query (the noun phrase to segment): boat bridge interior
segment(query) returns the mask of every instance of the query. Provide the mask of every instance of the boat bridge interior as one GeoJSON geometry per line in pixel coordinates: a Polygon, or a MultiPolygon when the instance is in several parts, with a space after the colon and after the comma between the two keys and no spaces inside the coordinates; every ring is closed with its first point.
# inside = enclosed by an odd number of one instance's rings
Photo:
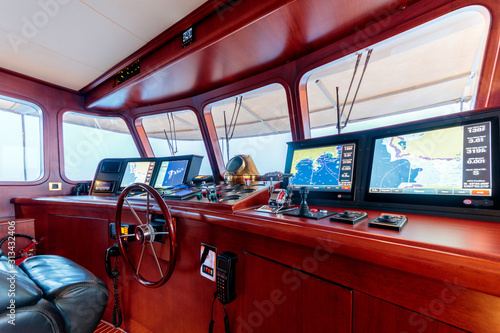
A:
{"type": "Polygon", "coordinates": [[[497,0],[223,0],[148,1],[42,0],[0,3],[0,332],[101,332],[103,325],[121,332],[357,332],[500,332],[500,43],[500,6],[497,0]]]}

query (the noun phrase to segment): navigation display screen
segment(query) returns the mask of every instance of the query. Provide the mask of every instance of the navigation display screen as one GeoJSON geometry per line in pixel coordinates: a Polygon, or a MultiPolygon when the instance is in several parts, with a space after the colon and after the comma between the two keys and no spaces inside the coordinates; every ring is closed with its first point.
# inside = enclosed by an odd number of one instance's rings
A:
{"type": "Polygon", "coordinates": [[[126,187],[133,183],[143,183],[149,186],[154,169],[155,165],[155,161],[129,161],[126,166],[122,179],[120,186],[120,190],[122,190],[126,187]]]}
{"type": "Polygon", "coordinates": [[[94,191],[101,192],[112,192],[113,188],[113,182],[111,181],[102,181],[96,180],[94,186],[94,191]]]}
{"type": "Polygon", "coordinates": [[[369,194],[390,194],[395,196],[409,194],[419,195],[462,196],[492,196],[492,182],[491,123],[487,121],[478,123],[381,138],[375,140],[369,187],[369,194]]]}
{"type": "Polygon", "coordinates": [[[300,149],[294,150],[293,155],[290,173],[294,175],[289,180],[289,184],[295,188],[306,186],[318,191],[351,192],[353,180],[353,172],[355,153],[355,143],[300,149]]]}
{"type": "Polygon", "coordinates": [[[169,188],[183,184],[185,177],[188,164],[188,160],[179,160],[175,161],[163,161],[160,166],[156,180],[153,188],[160,189],[164,189],[169,188]]]}

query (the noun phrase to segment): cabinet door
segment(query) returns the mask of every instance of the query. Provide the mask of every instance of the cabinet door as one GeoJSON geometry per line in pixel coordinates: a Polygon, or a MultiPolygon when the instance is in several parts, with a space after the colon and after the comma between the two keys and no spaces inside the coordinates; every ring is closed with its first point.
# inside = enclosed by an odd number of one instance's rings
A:
{"type": "Polygon", "coordinates": [[[50,214],[48,220],[48,232],[46,241],[47,254],[54,254],[63,256],[77,263],[91,271],[103,280],[107,277],[104,266],[104,259],[105,253],[108,243],[108,220],[104,219],[82,217],[58,215],[50,214]]]}
{"type": "Polygon", "coordinates": [[[435,320],[431,318],[371,296],[358,292],[354,291],[353,318],[353,333],[377,332],[390,333],[418,333],[422,332],[431,333],[451,333],[466,332],[457,328],[435,320]]]}
{"type": "Polygon", "coordinates": [[[351,290],[317,278],[313,276],[294,269],[251,254],[245,253],[244,260],[244,313],[243,318],[237,318],[238,332],[285,332],[289,333],[322,332],[351,332],[352,304],[352,294],[351,290]]]}

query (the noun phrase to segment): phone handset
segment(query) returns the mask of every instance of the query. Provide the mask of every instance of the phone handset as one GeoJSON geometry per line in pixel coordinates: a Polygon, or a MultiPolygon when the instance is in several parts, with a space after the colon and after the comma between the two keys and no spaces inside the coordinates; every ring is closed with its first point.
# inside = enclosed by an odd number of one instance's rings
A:
{"type": "Polygon", "coordinates": [[[115,243],[114,245],[110,247],[106,250],[105,259],[105,266],[106,272],[109,278],[119,277],[119,272],[115,269],[111,269],[111,257],[118,257],[120,254],[118,246],[115,243]]]}
{"type": "Polygon", "coordinates": [[[237,255],[231,252],[227,251],[218,255],[217,260],[216,270],[217,296],[219,300],[222,304],[227,304],[231,302],[236,298],[235,285],[235,265],[238,260],[237,255]]]}
{"type": "Polygon", "coordinates": [[[212,314],[209,329],[209,333],[213,333],[214,320],[213,317],[213,310],[216,297],[223,304],[225,315],[224,319],[225,333],[230,333],[230,328],[229,321],[226,309],[226,304],[230,303],[236,298],[235,285],[235,265],[238,260],[237,255],[231,252],[227,251],[217,256],[216,269],[216,278],[217,290],[214,294],[214,298],[212,304],[212,314]]]}
{"type": "Polygon", "coordinates": [[[115,304],[112,313],[112,322],[115,327],[119,327],[122,322],[122,316],[119,299],[118,286],[118,278],[120,274],[118,270],[118,261],[119,260],[115,259],[115,267],[111,269],[111,258],[120,256],[120,252],[117,244],[115,244],[106,250],[105,259],[105,267],[107,275],[112,279],[113,283],[114,298],[115,304]]]}

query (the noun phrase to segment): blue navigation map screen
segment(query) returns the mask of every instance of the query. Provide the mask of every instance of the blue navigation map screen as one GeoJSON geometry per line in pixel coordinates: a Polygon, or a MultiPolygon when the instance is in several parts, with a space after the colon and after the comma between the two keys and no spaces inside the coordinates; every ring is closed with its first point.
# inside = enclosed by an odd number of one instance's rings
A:
{"type": "Polygon", "coordinates": [[[355,153],[355,143],[338,145],[300,149],[293,151],[292,163],[290,172],[294,175],[289,179],[289,184],[295,188],[303,186],[307,186],[314,190],[325,191],[351,192],[353,181],[353,172],[355,153]]]}
{"type": "Polygon", "coordinates": [[[177,186],[183,184],[185,176],[188,163],[188,160],[180,160],[176,161],[163,161],[160,166],[156,180],[153,188],[160,189],[165,189],[177,186]]]}
{"type": "Polygon", "coordinates": [[[369,193],[398,194],[490,196],[492,196],[491,123],[487,121],[477,123],[376,139],[372,164],[369,188],[369,193]]]}

